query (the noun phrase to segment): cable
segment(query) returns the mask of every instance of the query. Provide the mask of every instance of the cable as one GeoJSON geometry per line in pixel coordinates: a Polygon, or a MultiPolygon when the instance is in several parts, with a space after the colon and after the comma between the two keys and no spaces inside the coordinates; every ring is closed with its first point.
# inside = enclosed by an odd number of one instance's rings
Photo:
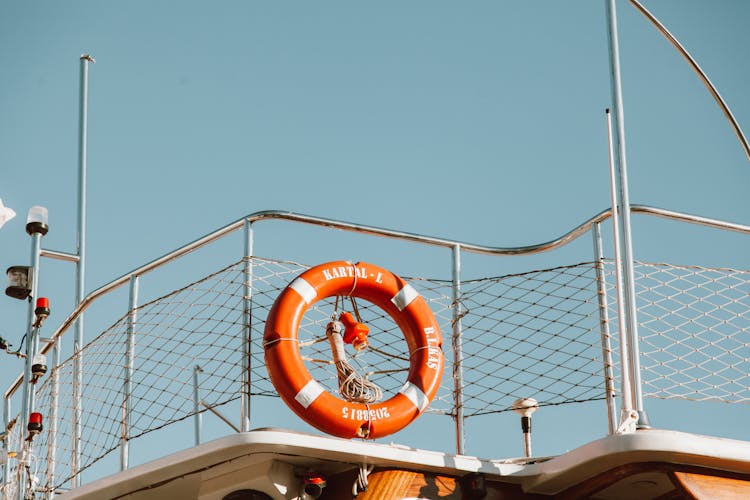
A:
{"type": "Polygon", "coordinates": [[[366,466],[362,463],[359,467],[359,471],[356,479],[353,485],[352,490],[352,494],[355,498],[360,492],[366,492],[368,488],[368,477],[374,468],[374,465],[366,466]]]}

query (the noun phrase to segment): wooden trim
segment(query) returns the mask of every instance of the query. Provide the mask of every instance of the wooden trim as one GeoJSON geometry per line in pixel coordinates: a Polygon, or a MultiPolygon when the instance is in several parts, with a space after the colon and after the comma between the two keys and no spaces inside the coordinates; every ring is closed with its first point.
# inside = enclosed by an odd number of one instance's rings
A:
{"type": "MultiPolygon", "coordinates": [[[[590,497],[623,479],[644,473],[662,473],[673,486],[672,490],[661,495],[658,500],[672,500],[690,498],[698,500],[710,499],[725,500],[740,498],[750,498],[750,475],[691,466],[658,462],[643,462],[623,465],[592,477],[556,495],[545,495],[524,492],[520,485],[487,478],[486,485],[487,494],[483,500],[515,499],[542,500],[553,498],[563,500],[573,500],[590,497]]],[[[433,500],[473,500],[463,486],[463,478],[402,469],[379,468],[370,473],[368,490],[359,494],[355,500],[381,500],[411,498],[421,498],[433,500]]],[[[319,500],[337,500],[350,497],[357,471],[352,469],[328,478],[328,486],[319,500]]]]}
{"type": "Polygon", "coordinates": [[[744,498],[750,498],[750,481],[728,477],[724,477],[713,475],[700,474],[692,472],[674,471],[672,473],[677,482],[687,495],[688,494],[692,498],[700,500],[706,499],[725,500],[744,498]]]}
{"type": "MultiPolygon", "coordinates": [[[[475,500],[463,486],[463,477],[442,475],[399,469],[375,469],[369,476],[369,483],[368,490],[359,494],[355,500],[385,500],[409,498],[422,498],[432,500],[475,500]]],[[[524,493],[520,485],[487,480],[486,485],[487,494],[481,500],[521,499],[530,500],[547,500],[553,497],[545,495],[524,493]]],[[[356,471],[348,471],[329,478],[327,487],[319,500],[339,500],[343,498],[349,498],[356,475],[356,471]]]]}
{"type": "Polygon", "coordinates": [[[646,472],[661,472],[668,476],[675,488],[675,492],[671,492],[661,497],[665,500],[669,498],[722,499],[750,498],[750,475],[695,466],[657,462],[643,462],[627,464],[612,469],[588,479],[558,494],[555,498],[563,500],[572,500],[591,496],[625,478],[646,472]],[[699,488],[707,488],[706,484],[714,484],[719,490],[708,489],[704,490],[699,488]],[[730,492],[725,496],[716,496],[722,492],[722,488],[730,492]],[[696,488],[694,493],[690,488],[696,488]],[[710,494],[703,493],[707,490],[710,494]]]}

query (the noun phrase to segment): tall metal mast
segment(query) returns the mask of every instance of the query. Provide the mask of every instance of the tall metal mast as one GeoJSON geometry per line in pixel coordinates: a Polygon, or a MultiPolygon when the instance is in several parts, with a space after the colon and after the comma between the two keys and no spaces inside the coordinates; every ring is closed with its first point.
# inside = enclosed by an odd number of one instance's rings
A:
{"type": "MultiPolygon", "coordinates": [[[[94,57],[84,53],[80,58],[80,97],[79,120],[79,176],[78,199],[77,262],[76,287],[76,306],[83,301],[85,292],[86,204],[87,135],[88,119],[88,69],[89,63],[95,63],[94,57]]],[[[73,393],[74,405],[74,417],[72,437],[72,444],[73,456],[71,461],[72,487],[78,486],[80,482],[79,469],[81,450],[82,395],[83,377],[81,353],[84,329],[83,314],[76,320],[73,351],[75,356],[73,393]]]]}
{"type": "Polygon", "coordinates": [[[625,307],[630,367],[630,377],[632,384],[632,406],[639,414],[639,426],[649,426],[648,419],[643,407],[643,402],[640,373],[638,326],[636,304],[630,219],[630,205],[629,201],[623,107],[615,0],[607,0],[606,4],[611,80],[611,89],[616,127],[615,142],[615,167],[617,172],[619,205],[618,215],[620,222],[622,249],[622,265],[625,307]]]}

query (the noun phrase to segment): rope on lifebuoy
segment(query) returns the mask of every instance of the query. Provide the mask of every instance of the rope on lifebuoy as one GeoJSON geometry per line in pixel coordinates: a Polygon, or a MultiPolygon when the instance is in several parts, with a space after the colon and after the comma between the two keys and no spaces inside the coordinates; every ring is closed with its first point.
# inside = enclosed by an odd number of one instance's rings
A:
{"type": "MultiPolygon", "coordinates": [[[[356,288],[357,283],[357,279],[356,264],[352,265],[355,271],[353,274],[354,274],[354,280],[352,284],[352,288],[350,290],[347,294],[347,296],[352,297],[353,292],[356,288]]],[[[354,302],[352,303],[356,310],[356,305],[354,305],[354,302]]]]}
{"type": "Polygon", "coordinates": [[[341,333],[343,327],[340,321],[333,321],[328,324],[326,332],[333,355],[334,364],[337,369],[339,392],[344,399],[351,402],[369,403],[379,401],[382,397],[382,390],[375,384],[370,381],[365,377],[360,376],[356,371],[349,363],[346,358],[344,343],[341,333]]]}

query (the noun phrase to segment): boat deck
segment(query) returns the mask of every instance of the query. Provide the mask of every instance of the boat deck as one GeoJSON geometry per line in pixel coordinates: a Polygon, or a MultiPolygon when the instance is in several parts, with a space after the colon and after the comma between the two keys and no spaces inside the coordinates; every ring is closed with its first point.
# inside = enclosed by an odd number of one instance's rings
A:
{"type": "Polygon", "coordinates": [[[71,499],[125,498],[142,500],[166,498],[196,498],[202,500],[221,500],[234,491],[251,489],[263,492],[273,499],[299,498],[307,471],[314,471],[324,476],[328,482],[321,498],[343,498],[341,491],[350,492],[360,465],[372,467],[368,490],[357,498],[472,498],[466,484],[479,475],[488,493],[485,498],[502,498],[506,495],[522,498],[591,498],[603,500],[666,498],[680,498],[700,489],[700,485],[712,480],[714,499],[723,491],[750,494],[750,443],[740,441],[653,429],[605,437],[559,456],[539,459],[488,460],[469,456],[445,454],[398,445],[346,440],[275,429],[258,429],[221,438],[92,482],[66,494],[71,499]]]}

